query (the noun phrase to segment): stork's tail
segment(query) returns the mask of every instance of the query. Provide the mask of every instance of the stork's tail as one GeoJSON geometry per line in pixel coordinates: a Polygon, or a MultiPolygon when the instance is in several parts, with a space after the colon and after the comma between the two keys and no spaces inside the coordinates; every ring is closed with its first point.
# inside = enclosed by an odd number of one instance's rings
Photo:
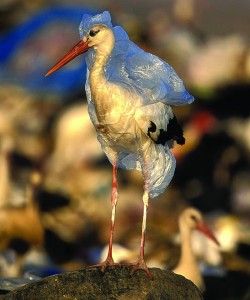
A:
{"type": "Polygon", "coordinates": [[[136,153],[120,153],[118,160],[118,167],[125,169],[133,169],[142,170],[145,182],[147,181],[148,186],[149,190],[149,195],[151,199],[156,197],[163,193],[171,181],[175,171],[176,161],[168,146],[159,144],[152,143],[150,139],[148,139],[148,142],[144,143],[141,150],[136,153]]]}
{"type": "Polygon", "coordinates": [[[167,146],[157,145],[151,144],[149,151],[151,154],[143,168],[144,178],[146,175],[148,182],[150,194],[150,199],[155,198],[164,192],[167,187],[170,183],[173,177],[176,165],[176,161],[173,155],[167,146]]]}

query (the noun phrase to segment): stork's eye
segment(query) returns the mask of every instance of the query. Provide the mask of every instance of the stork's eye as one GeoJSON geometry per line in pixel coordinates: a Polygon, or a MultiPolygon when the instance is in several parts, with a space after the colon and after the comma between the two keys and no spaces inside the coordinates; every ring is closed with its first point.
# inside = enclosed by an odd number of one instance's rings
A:
{"type": "Polygon", "coordinates": [[[197,218],[195,217],[197,216],[192,215],[190,216],[193,221],[198,222],[197,218]]]}
{"type": "Polygon", "coordinates": [[[101,30],[90,30],[89,34],[92,38],[93,37],[101,30]]]}

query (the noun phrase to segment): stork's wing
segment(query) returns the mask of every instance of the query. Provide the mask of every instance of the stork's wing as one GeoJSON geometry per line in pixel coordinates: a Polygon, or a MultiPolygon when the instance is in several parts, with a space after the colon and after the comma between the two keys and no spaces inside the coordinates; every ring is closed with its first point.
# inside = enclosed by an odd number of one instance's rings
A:
{"type": "Polygon", "coordinates": [[[157,144],[167,145],[171,147],[173,146],[173,141],[178,142],[176,143],[182,145],[185,143],[185,139],[183,135],[183,131],[176,118],[170,106],[165,104],[161,102],[157,102],[141,106],[136,109],[135,114],[135,120],[137,125],[145,135],[146,135],[157,144]]]}
{"type": "Polygon", "coordinates": [[[159,58],[149,53],[143,52],[144,53],[139,53],[132,56],[127,60],[126,69],[129,77],[138,87],[144,91],[149,95],[150,101],[159,101],[171,105],[182,105],[189,104],[195,100],[186,90],[182,81],[178,76],[175,71],[170,65],[159,58]]]}
{"type": "Polygon", "coordinates": [[[116,40],[115,47],[110,60],[110,65],[117,66],[117,72],[113,73],[118,78],[121,76],[127,81],[129,86],[133,85],[142,96],[146,103],[158,101],[171,105],[183,105],[192,103],[194,100],[193,96],[187,92],[182,81],[172,67],[166,62],[154,55],[148,53],[144,51],[128,39],[127,35],[121,27],[117,26],[114,29],[116,40]]]}

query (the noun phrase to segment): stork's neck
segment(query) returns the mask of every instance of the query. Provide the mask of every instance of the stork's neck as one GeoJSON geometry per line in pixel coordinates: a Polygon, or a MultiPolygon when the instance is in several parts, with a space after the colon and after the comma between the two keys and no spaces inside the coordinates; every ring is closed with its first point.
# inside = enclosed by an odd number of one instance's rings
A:
{"type": "Polygon", "coordinates": [[[105,53],[105,54],[98,52],[96,52],[96,53],[93,65],[91,71],[90,75],[91,75],[90,79],[92,80],[96,79],[97,80],[105,77],[104,68],[105,65],[107,61],[109,56],[105,53]]]}
{"type": "Polygon", "coordinates": [[[191,234],[192,230],[188,227],[187,226],[185,227],[183,226],[180,231],[181,231],[181,241],[182,239],[181,248],[181,255],[179,264],[185,265],[187,264],[189,265],[193,263],[196,264],[196,259],[192,249],[191,240],[191,234]]]}
{"type": "Polygon", "coordinates": [[[183,228],[180,227],[181,237],[181,256],[179,262],[177,266],[174,270],[175,273],[180,274],[191,280],[201,291],[203,291],[205,287],[203,279],[195,256],[192,249],[191,242],[191,234],[192,230],[189,227],[183,228]]]}
{"type": "Polygon", "coordinates": [[[108,60],[112,51],[114,44],[113,38],[105,43],[99,45],[95,47],[94,46],[95,52],[95,56],[93,65],[90,74],[90,82],[95,85],[100,84],[104,81],[106,81],[104,69],[104,67],[108,60]]]}

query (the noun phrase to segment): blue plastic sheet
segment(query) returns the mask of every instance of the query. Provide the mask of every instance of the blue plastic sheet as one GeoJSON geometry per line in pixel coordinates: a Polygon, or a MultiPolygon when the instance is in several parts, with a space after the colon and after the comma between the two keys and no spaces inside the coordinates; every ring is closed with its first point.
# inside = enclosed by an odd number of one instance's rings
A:
{"type": "Polygon", "coordinates": [[[53,62],[71,47],[75,43],[79,41],[77,30],[80,21],[84,13],[93,13],[93,11],[88,10],[83,7],[54,8],[50,10],[46,10],[35,16],[30,20],[11,31],[0,38],[0,84],[17,84],[29,89],[43,93],[54,93],[59,95],[61,99],[70,96],[74,93],[82,92],[82,90],[86,76],[86,66],[83,57],[78,58],[68,66],[58,72],[51,78],[44,78],[44,75],[53,62]]]}

